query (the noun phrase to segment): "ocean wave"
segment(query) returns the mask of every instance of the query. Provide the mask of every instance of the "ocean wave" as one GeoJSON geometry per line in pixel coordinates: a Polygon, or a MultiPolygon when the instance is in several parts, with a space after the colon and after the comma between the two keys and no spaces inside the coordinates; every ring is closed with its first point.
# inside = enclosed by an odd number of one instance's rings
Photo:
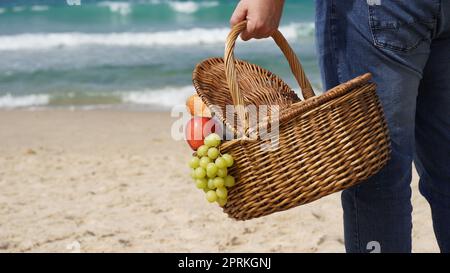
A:
{"type": "MultiPolygon", "coordinates": [[[[136,5],[165,5],[169,7],[173,12],[189,14],[194,13],[201,9],[205,8],[209,8],[216,7],[220,5],[220,1],[194,1],[190,0],[186,1],[168,0],[144,0],[128,2],[129,1],[101,1],[95,4],[98,8],[108,8],[111,13],[115,13],[123,16],[127,16],[132,12],[136,5]]],[[[37,5],[27,6],[15,6],[10,9],[0,8],[0,14],[10,11],[17,13],[25,11],[40,12],[49,10],[50,6],[46,5],[38,4],[37,5]]]]}
{"type": "Polygon", "coordinates": [[[111,12],[120,14],[124,16],[129,14],[132,12],[134,4],[145,5],[168,5],[172,11],[180,13],[184,13],[189,14],[194,13],[203,8],[209,8],[218,6],[220,3],[217,1],[189,1],[159,0],[143,0],[134,2],[116,1],[102,1],[97,4],[98,7],[105,7],[109,8],[111,12]]]}
{"type": "Polygon", "coordinates": [[[176,105],[184,105],[187,98],[191,95],[195,93],[195,89],[191,86],[186,86],[182,87],[165,87],[161,89],[157,90],[153,90],[133,91],[125,93],[122,93],[122,99],[124,103],[140,104],[151,105],[156,105],[162,107],[172,107],[176,105]]]}
{"type": "MultiPolygon", "coordinates": [[[[39,12],[47,11],[50,7],[46,5],[33,5],[29,7],[23,6],[16,6],[11,8],[10,11],[12,11],[14,13],[19,13],[24,11],[39,12]]],[[[8,12],[8,9],[4,8],[0,8],[0,14],[2,14],[8,12]]]]}
{"type": "MultiPolygon", "coordinates": [[[[42,50],[65,47],[93,46],[104,46],[127,47],[131,46],[140,47],[169,46],[187,46],[207,44],[223,44],[230,28],[192,28],[194,29],[153,32],[133,32],[111,33],[82,33],[78,32],[70,33],[41,33],[10,35],[0,36],[0,50],[42,50]]],[[[294,23],[280,27],[280,31],[284,34],[287,39],[295,39],[299,37],[311,37],[314,32],[314,23],[294,23]]]]}
{"type": "Polygon", "coordinates": [[[87,106],[87,105],[104,108],[108,106],[112,106],[124,104],[129,105],[138,105],[168,109],[169,108],[178,105],[183,105],[188,97],[196,92],[192,86],[182,86],[180,87],[163,87],[159,89],[148,89],[132,91],[121,91],[82,93],[72,93],[40,94],[21,95],[17,96],[10,94],[0,96],[0,109],[5,109],[24,108],[40,106],[49,107],[87,106]]]}
{"type": "Polygon", "coordinates": [[[16,6],[12,8],[12,11],[15,12],[21,12],[25,10],[25,7],[23,6],[16,6]]]}
{"type": "Polygon", "coordinates": [[[102,1],[104,2],[99,2],[97,5],[100,7],[107,7],[113,13],[117,13],[123,16],[125,16],[131,13],[132,10],[131,5],[129,2],[120,2],[106,1],[102,1]]]}
{"type": "Polygon", "coordinates": [[[44,5],[34,5],[31,7],[31,11],[38,12],[46,11],[50,8],[48,6],[44,5]]]}
{"type": "Polygon", "coordinates": [[[46,105],[48,104],[50,100],[50,96],[46,94],[37,94],[18,96],[12,96],[11,94],[7,94],[3,96],[0,96],[0,108],[7,108],[5,109],[14,108],[29,107],[33,106],[37,106],[46,105]]]}
{"type": "Polygon", "coordinates": [[[196,2],[192,1],[187,1],[183,2],[179,1],[170,1],[168,3],[172,10],[176,11],[176,12],[189,14],[197,12],[200,8],[204,8],[215,7],[219,5],[219,2],[215,1],[196,2]]]}

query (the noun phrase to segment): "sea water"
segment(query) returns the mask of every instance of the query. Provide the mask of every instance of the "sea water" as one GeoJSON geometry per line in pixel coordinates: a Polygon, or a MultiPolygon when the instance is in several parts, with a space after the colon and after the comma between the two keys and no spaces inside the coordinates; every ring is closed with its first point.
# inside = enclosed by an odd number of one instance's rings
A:
{"type": "MultiPolygon", "coordinates": [[[[33,109],[64,107],[85,109],[106,108],[118,108],[152,110],[167,110],[177,104],[183,104],[186,98],[195,91],[192,86],[192,71],[195,65],[205,58],[223,56],[225,38],[229,30],[229,19],[237,2],[232,0],[153,0],[107,1],[81,0],[79,5],[68,5],[67,0],[22,0],[12,1],[2,0],[0,4],[0,109],[24,108],[33,109]]],[[[313,0],[287,0],[280,28],[299,57],[315,89],[321,89],[314,42],[314,9],[313,0]]],[[[262,66],[278,74],[298,93],[299,89],[281,52],[270,39],[246,42],[238,41],[236,48],[236,57],[262,66]]]]}

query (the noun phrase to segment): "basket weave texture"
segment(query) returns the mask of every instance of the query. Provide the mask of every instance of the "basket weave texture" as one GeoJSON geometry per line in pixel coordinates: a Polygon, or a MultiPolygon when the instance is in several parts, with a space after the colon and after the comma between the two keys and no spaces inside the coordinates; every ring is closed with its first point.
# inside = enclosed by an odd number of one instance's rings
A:
{"type": "Polygon", "coordinates": [[[220,147],[221,153],[229,153],[235,158],[235,163],[228,172],[236,178],[236,184],[229,190],[228,201],[224,207],[224,212],[234,219],[246,220],[285,210],[311,202],[325,196],[353,186],[375,174],[386,164],[390,155],[390,140],[381,105],[376,93],[376,85],[370,82],[371,74],[366,74],[335,87],[319,96],[315,95],[298,59],[281,33],[277,30],[272,36],[284,54],[301,89],[304,100],[300,100],[288,85],[271,72],[256,65],[234,59],[234,48],[236,39],[246,26],[245,21],[232,28],[227,40],[224,58],[210,58],[198,64],[193,72],[193,82],[197,92],[202,99],[230,129],[239,134],[240,138],[224,142],[220,147]],[[255,138],[248,137],[249,132],[258,132],[258,127],[249,126],[249,112],[245,112],[242,107],[237,107],[238,111],[233,117],[241,122],[242,130],[226,118],[227,105],[244,106],[279,105],[280,112],[277,120],[279,124],[278,149],[262,149],[262,144],[273,145],[273,139],[255,138]]]}

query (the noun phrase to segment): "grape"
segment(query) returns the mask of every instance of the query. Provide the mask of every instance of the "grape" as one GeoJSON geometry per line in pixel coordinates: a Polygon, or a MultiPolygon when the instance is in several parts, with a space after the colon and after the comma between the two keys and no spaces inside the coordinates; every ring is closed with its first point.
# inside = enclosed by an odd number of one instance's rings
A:
{"type": "Polygon", "coordinates": [[[199,158],[195,156],[193,156],[189,161],[189,167],[193,168],[194,169],[198,167],[199,165],[199,158]]]}
{"type": "Polygon", "coordinates": [[[214,178],[214,184],[216,188],[223,187],[224,185],[224,179],[221,177],[218,177],[214,178]]]}
{"type": "Polygon", "coordinates": [[[205,146],[206,144],[209,147],[216,147],[220,145],[221,141],[220,135],[213,133],[209,135],[204,139],[205,146]]]}
{"type": "Polygon", "coordinates": [[[217,148],[213,147],[211,149],[210,147],[207,153],[208,157],[213,160],[217,158],[219,155],[219,150],[217,148]]]}
{"type": "Polygon", "coordinates": [[[210,203],[211,201],[211,203],[216,201],[217,200],[217,196],[215,191],[211,190],[207,192],[206,194],[206,198],[210,203]]]}
{"type": "Polygon", "coordinates": [[[208,185],[208,188],[212,190],[216,188],[214,181],[214,179],[209,179],[208,182],[207,187],[208,185]]]}
{"type": "Polygon", "coordinates": [[[221,156],[218,147],[221,143],[221,138],[217,133],[213,133],[204,138],[204,144],[198,148],[195,155],[191,157],[188,163],[189,167],[192,169],[191,176],[195,181],[196,187],[203,190],[205,192],[206,198],[210,203],[217,202],[221,207],[225,206],[227,202],[228,192],[227,188],[235,185],[235,178],[228,174],[228,169],[226,168],[233,166],[234,160],[232,156],[228,153],[221,156]]]}
{"type": "Polygon", "coordinates": [[[207,186],[207,180],[204,178],[200,178],[202,179],[196,179],[196,185],[198,189],[205,189],[207,186]]]}
{"type": "Polygon", "coordinates": [[[199,167],[195,169],[195,176],[197,179],[204,178],[205,178],[206,174],[206,170],[204,168],[200,167],[199,167]]]}
{"type": "Polygon", "coordinates": [[[203,156],[199,161],[200,168],[201,167],[206,169],[208,164],[212,162],[212,161],[209,157],[205,156],[203,156]]]}
{"type": "Polygon", "coordinates": [[[217,201],[217,202],[221,207],[225,206],[226,202],[227,204],[227,199],[218,198],[217,201]]]}
{"type": "Polygon", "coordinates": [[[233,176],[227,175],[224,179],[225,183],[224,181],[224,185],[227,187],[231,187],[234,186],[235,182],[235,180],[233,176]]]}
{"type": "Polygon", "coordinates": [[[219,187],[216,189],[216,193],[217,197],[224,199],[227,198],[228,194],[228,192],[226,188],[224,187],[219,187]]]}
{"type": "Polygon", "coordinates": [[[226,161],[226,165],[227,167],[231,167],[234,163],[234,161],[233,157],[229,154],[228,153],[223,155],[222,154],[222,158],[226,161]]]}
{"type": "Polygon", "coordinates": [[[216,166],[219,168],[226,168],[226,162],[222,157],[218,157],[215,161],[216,166]]]}
{"type": "Polygon", "coordinates": [[[209,178],[213,178],[216,177],[217,172],[218,170],[217,166],[213,163],[208,163],[206,169],[207,175],[209,178]]]}
{"type": "Polygon", "coordinates": [[[225,178],[227,175],[227,169],[225,168],[219,168],[217,172],[217,176],[222,177],[220,178],[225,178]]]}
{"type": "Polygon", "coordinates": [[[200,146],[197,150],[197,155],[200,157],[206,156],[207,155],[208,147],[209,146],[204,145],[200,146]]]}

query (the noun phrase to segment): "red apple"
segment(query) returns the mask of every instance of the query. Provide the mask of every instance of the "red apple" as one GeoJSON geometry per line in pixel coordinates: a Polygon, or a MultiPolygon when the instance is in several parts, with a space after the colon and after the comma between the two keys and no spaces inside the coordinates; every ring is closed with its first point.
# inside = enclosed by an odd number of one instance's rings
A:
{"type": "Polygon", "coordinates": [[[185,134],[187,143],[193,150],[197,150],[200,146],[204,144],[204,138],[208,135],[217,131],[220,129],[218,125],[215,120],[210,118],[204,117],[194,117],[189,120],[186,126],[185,134]]]}

